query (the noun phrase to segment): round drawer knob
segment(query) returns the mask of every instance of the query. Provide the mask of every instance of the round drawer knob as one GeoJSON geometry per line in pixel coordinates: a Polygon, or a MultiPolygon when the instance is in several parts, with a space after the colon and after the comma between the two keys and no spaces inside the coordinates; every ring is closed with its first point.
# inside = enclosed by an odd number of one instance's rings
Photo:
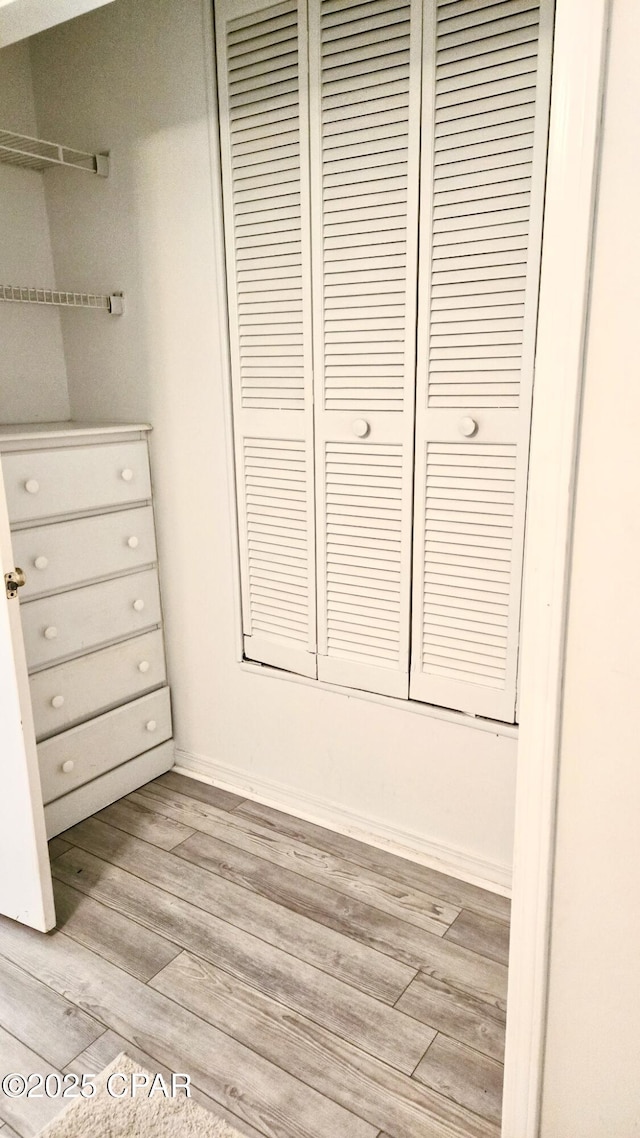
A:
{"type": "Polygon", "coordinates": [[[146,730],[149,732],[154,732],[157,727],[157,722],[152,719],[146,722],[146,730]]]}
{"type": "Polygon", "coordinates": [[[461,418],[458,425],[460,433],[466,437],[471,437],[476,434],[478,427],[478,422],[471,417],[466,416],[461,418]]]}
{"type": "Polygon", "coordinates": [[[34,563],[35,568],[39,570],[43,570],[47,568],[49,563],[47,557],[43,555],[40,555],[35,558],[34,563]]]}
{"type": "Polygon", "coordinates": [[[133,601],[133,609],[137,612],[143,611],[145,607],[145,603],[143,599],[139,598],[133,601]]]}
{"type": "Polygon", "coordinates": [[[126,468],[121,471],[121,478],[126,482],[132,481],[133,477],[133,472],[131,468],[126,468]]]}
{"type": "Polygon", "coordinates": [[[139,672],[143,673],[143,674],[148,672],[150,667],[149,661],[145,660],[139,661],[138,668],[139,672]]]}
{"type": "Polygon", "coordinates": [[[352,424],[352,431],[355,436],[360,438],[364,438],[370,433],[370,424],[364,419],[355,419],[352,424]]]}
{"type": "Polygon", "coordinates": [[[127,543],[128,547],[132,549],[136,549],[139,544],[139,540],[137,536],[133,535],[127,539],[127,543]]]}
{"type": "Polygon", "coordinates": [[[65,773],[70,773],[74,768],[74,760],[67,760],[62,763],[62,771],[65,773]]]}
{"type": "Polygon", "coordinates": [[[61,708],[64,704],[65,700],[64,701],[64,696],[60,695],[55,695],[51,700],[51,706],[57,709],[61,708]]]}
{"type": "Polygon", "coordinates": [[[58,629],[54,626],[48,626],[44,631],[44,637],[48,640],[52,640],[56,639],[58,635],[58,629]]]}
{"type": "Polygon", "coordinates": [[[34,479],[30,479],[25,482],[25,490],[30,494],[37,494],[40,488],[39,482],[34,479]]]}

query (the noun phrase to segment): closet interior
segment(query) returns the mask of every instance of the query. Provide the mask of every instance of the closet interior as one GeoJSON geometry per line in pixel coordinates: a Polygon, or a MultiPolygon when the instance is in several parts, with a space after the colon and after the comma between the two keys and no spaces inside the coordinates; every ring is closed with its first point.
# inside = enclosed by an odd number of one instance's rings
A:
{"type": "Polygon", "coordinates": [[[21,598],[34,713],[41,688],[50,706],[38,732],[52,833],[176,762],[183,768],[428,858],[505,889],[512,834],[520,591],[548,107],[552,10],[549,0],[409,0],[217,1],[214,29],[207,5],[117,1],[0,50],[0,327],[5,345],[0,398],[1,443],[10,522],[27,577],[21,598]],[[132,681],[85,701],[78,695],[100,653],[117,663],[131,652],[132,681]],[[64,745],[127,720],[111,772],[99,766],[100,743],[84,766],[64,745]],[[33,537],[72,533],[79,544],[64,544],[67,573],[45,588],[33,537]],[[120,561],[97,551],[123,515],[148,527],[117,536],[120,561]],[[55,720],[49,680],[69,674],[74,688],[55,720]],[[49,470],[57,486],[74,483],[80,497],[44,502],[49,470]],[[117,448],[146,449],[142,472],[117,448]],[[77,794],[71,813],[51,804],[77,794]],[[144,639],[155,638],[157,670],[144,639]],[[113,616],[119,594],[127,620],[113,616]]]}

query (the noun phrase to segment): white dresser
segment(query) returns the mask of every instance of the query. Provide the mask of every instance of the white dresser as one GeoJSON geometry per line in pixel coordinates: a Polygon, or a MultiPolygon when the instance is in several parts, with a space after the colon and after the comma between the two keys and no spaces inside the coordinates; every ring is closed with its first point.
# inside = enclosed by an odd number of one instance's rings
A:
{"type": "Polygon", "coordinates": [[[27,580],[20,590],[20,608],[48,837],[53,836],[173,766],[170,696],[167,681],[147,439],[147,425],[39,424],[0,428],[0,449],[15,566],[23,570],[27,580]]]}

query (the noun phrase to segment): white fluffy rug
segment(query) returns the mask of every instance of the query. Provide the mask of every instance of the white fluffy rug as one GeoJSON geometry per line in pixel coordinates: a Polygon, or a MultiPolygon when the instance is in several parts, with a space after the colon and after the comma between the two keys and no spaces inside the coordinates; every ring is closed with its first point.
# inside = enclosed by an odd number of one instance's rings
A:
{"type": "MultiPolygon", "coordinates": [[[[107,1080],[112,1073],[119,1072],[126,1076],[145,1071],[122,1052],[96,1079],[97,1093],[90,1098],[76,1098],[39,1133],[38,1138],[228,1138],[243,1138],[238,1132],[180,1091],[175,1098],[166,1098],[160,1092],[148,1097],[144,1090],[139,1090],[135,1096],[111,1097],[107,1091],[107,1080]]],[[[126,1085],[125,1080],[113,1080],[118,1092],[126,1085]]]]}

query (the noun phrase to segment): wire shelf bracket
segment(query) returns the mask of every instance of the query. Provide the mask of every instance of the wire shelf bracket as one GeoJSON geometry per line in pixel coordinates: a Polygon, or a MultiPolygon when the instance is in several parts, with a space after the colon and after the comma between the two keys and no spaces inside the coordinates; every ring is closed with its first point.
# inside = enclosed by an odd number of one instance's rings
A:
{"type": "Polygon", "coordinates": [[[72,168],[106,177],[109,175],[109,153],[91,153],[77,150],[55,143],[8,131],[0,128],[0,161],[12,165],[42,171],[53,166],[72,168]]]}
{"type": "Polygon", "coordinates": [[[88,293],[75,292],[10,285],[0,285],[0,301],[23,303],[74,308],[86,308],[106,311],[112,315],[122,315],[124,311],[124,297],[122,292],[117,292],[107,295],[88,293]]]}

